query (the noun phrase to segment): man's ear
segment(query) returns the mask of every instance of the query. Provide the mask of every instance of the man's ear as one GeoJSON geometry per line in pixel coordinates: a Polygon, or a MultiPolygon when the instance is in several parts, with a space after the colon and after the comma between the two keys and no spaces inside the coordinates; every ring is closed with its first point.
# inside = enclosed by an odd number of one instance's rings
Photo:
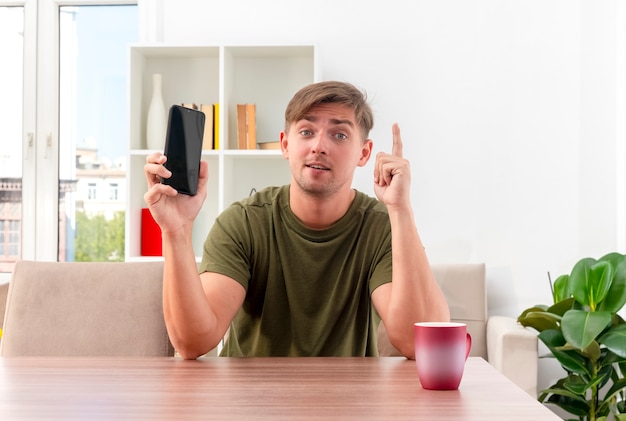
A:
{"type": "Polygon", "coordinates": [[[279,138],[280,146],[282,153],[285,159],[288,159],[288,142],[286,132],[282,131],[281,130],[279,138]]]}
{"type": "Polygon", "coordinates": [[[370,139],[366,139],[361,148],[361,156],[359,160],[357,165],[361,167],[365,166],[369,160],[371,156],[373,148],[373,141],[370,139]]]}

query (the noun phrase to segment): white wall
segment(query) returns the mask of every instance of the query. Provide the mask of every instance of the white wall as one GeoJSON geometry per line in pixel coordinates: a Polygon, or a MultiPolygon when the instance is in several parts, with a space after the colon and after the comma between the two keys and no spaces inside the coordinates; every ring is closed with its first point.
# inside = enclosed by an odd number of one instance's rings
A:
{"type": "MultiPolygon", "coordinates": [[[[626,47],[621,27],[624,17],[622,1],[514,0],[319,0],[314,2],[241,0],[219,1],[189,0],[160,0],[141,3],[144,41],[163,41],[176,44],[312,44],[319,45],[323,79],[348,80],[367,90],[377,117],[373,136],[376,150],[391,150],[390,127],[395,120],[401,124],[406,155],[412,162],[412,197],[419,229],[432,262],[487,262],[491,314],[515,315],[536,302],[550,303],[547,271],[554,277],[569,271],[574,262],[585,256],[599,257],[610,250],[624,252],[625,223],[624,198],[624,51],[626,47]]],[[[355,187],[372,194],[372,165],[357,172],[355,187]]],[[[275,110],[281,120],[283,110],[275,110]]]]}

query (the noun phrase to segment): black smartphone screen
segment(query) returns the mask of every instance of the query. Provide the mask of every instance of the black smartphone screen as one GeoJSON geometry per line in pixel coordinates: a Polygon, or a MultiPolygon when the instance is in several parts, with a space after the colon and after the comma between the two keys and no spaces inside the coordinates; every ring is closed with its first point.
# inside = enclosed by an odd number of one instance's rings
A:
{"type": "Polygon", "coordinates": [[[164,153],[167,157],[165,167],[172,172],[172,177],[161,180],[165,184],[170,185],[180,193],[191,195],[195,195],[197,191],[205,120],[205,113],[177,105],[172,105],[169,111],[168,123],[164,153]]]}

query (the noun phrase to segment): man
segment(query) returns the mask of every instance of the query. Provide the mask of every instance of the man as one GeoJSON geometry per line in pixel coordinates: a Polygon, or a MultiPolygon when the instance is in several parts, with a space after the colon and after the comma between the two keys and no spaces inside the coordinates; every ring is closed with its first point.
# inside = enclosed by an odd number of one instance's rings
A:
{"type": "Polygon", "coordinates": [[[416,228],[410,201],[410,165],[402,156],[402,143],[398,126],[393,124],[393,153],[378,153],[375,160],[374,185],[378,201],[351,188],[355,169],[365,165],[371,157],[373,142],[368,136],[373,124],[372,111],[363,93],[350,84],[330,81],[305,86],[292,98],[285,111],[285,129],[280,134],[281,151],[290,164],[291,180],[288,186],[268,188],[228,208],[217,218],[206,240],[199,275],[192,246],[192,225],[206,197],[208,163],[201,163],[197,196],[179,195],[174,189],[159,182],[172,174],[162,165],[167,158],[158,152],[148,156],[145,172],[149,188],[144,198],[162,231],[164,264],[163,306],[166,324],[172,343],[183,358],[192,359],[204,354],[216,346],[230,328],[222,356],[377,356],[376,341],[379,315],[385,325],[391,342],[406,358],[414,358],[413,323],[419,321],[445,321],[450,318],[447,303],[433,276],[416,228]]]}

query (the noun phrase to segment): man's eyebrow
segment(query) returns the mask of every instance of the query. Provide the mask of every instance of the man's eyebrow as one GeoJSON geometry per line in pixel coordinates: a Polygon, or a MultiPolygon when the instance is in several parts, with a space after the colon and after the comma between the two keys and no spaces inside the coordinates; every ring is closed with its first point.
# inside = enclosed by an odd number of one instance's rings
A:
{"type": "MultiPolygon", "coordinates": [[[[351,127],[354,127],[354,124],[352,120],[348,119],[332,119],[330,120],[333,125],[338,125],[345,124],[351,127]]],[[[314,122],[318,121],[319,119],[318,117],[311,115],[304,115],[301,120],[304,120],[314,122]]]]}
{"type": "Polygon", "coordinates": [[[354,122],[353,124],[352,120],[346,119],[331,119],[331,123],[338,125],[345,124],[351,127],[354,127],[354,122]]]}

